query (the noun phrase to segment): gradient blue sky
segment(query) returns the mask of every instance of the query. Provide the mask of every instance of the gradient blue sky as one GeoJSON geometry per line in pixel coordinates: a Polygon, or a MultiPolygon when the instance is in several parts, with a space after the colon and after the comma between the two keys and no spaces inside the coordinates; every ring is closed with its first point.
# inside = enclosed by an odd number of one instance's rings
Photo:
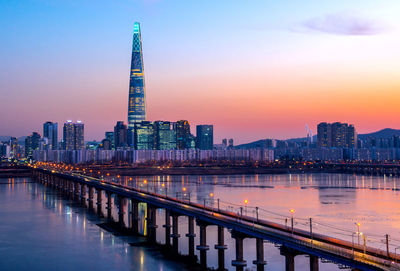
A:
{"type": "Polygon", "coordinates": [[[340,121],[354,123],[361,133],[387,127],[400,128],[400,78],[400,4],[399,0],[329,1],[173,1],[161,0],[135,1],[67,0],[30,0],[8,1],[0,0],[0,7],[0,135],[24,136],[34,131],[41,131],[42,123],[49,120],[62,123],[68,119],[81,119],[86,125],[86,139],[102,139],[105,130],[112,130],[117,120],[126,120],[133,21],[141,22],[147,92],[148,116],[150,120],[169,120],[188,119],[192,125],[206,123],[215,125],[216,142],[225,137],[233,137],[237,143],[263,138],[284,138],[304,136],[306,123],[314,130],[319,121],[340,121]]]}

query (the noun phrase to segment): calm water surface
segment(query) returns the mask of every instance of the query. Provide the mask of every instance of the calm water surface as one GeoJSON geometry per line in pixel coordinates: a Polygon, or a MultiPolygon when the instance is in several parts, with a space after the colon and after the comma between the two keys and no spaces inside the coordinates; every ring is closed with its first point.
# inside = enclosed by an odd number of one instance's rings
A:
{"type": "MultiPolygon", "coordinates": [[[[390,248],[393,253],[400,245],[400,179],[389,177],[371,177],[342,174],[304,174],[286,175],[177,176],[135,177],[108,178],[126,185],[163,194],[217,207],[217,199],[220,199],[220,208],[240,213],[240,206],[244,215],[255,216],[255,206],[259,207],[259,217],[284,224],[291,216],[289,210],[294,209],[295,227],[309,229],[309,218],[313,218],[313,231],[323,233],[350,241],[359,242],[354,234],[357,230],[356,222],[361,224],[360,229],[366,236],[366,244],[385,249],[384,234],[390,234],[390,248]],[[249,200],[245,207],[244,200],[249,200]]],[[[136,242],[140,239],[115,237],[95,225],[102,221],[95,215],[76,204],[62,198],[53,191],[45,188],[41,184],[29,183],[21,179],[9,184],[0,185],[0,270],[15,269],[22,270],[28,267],[35,270],[43,269],[72,270],[79,268],[103,270],[184,270],[183,266],[167,261],[155,252],[145,248],[128,246],[128,242],[136,242]]],[[[265,243],[265,258],[268,262],[266,270],[284,270],[284,258],[274,244],[265,243]]],[[[207,242],[210,247],[208,254],[208,266],[217,268],[217,252],[214,248],[217,238],[217,226],[207,226],[207,242]]],[[[182,254],[188,254],[187,223],[187,217],[179,217],[179,249],[182,254]]],[[[255,258],[255,239],[245,239],[244,243],[245,249],[244,254],[248,270],[256,270],[252,262],[255,258]]],[[[231,263],[235,256],[234,242],[229,232],[225,229],[225,241],[228,246],[226,253],[226,267],[232,270],[231,263]]],[[[164,244],[164,210],[157,210],[157,241],[164,244]]],[[[296,270],[309,270],[308,257],[299,254],[296,258],[296,270]]],[[[338,266],[332,263],[320,263],[322,270],[339,270],[338,266]]],[[[144,220],[145,206],[141,206],[141,227],[144,231],[144,220]]],[[[199,243],[197,226],[195,244],[199,243]]],[[[113,215],[117,216],[115,201],[113,215]]],[[[124,218],[129,226],[128,215],[124,218]]],[[[131,205],[127,202],[128,212],[131,205]]],[[[10,180],[1,180],[6,183],[10,180]]]]}
{"type": "Polygon", "coordinates": [[[140,242],[140,238],[128,238],[116,237],[98,227],[96,223],[102,222],[96,215],[88,213],[85,209],[74,203],[61,197],[53,190],[45,188],[42,184],[31,183],[29,179],[0,179],[0,270],[161,270],[165,271],[180,270],[188,270],[176,263],[167,261],[156,252],[142,247],[130,246],[128,242],[140,242]]]}

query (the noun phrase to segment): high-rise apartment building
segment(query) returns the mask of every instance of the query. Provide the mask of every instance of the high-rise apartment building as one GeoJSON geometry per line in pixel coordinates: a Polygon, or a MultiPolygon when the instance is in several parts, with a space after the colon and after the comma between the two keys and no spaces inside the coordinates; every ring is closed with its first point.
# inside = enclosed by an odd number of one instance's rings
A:
{"type": "Polygon", "coordinates": [[[180,120],[175,123],[176,139],[177,150],[178,149],[186,149],[191,148],[191,136],[190,125],[188,121],[186,120],[180,120]]]}
{"type": "Polygon", "coordinates": [[[209,150],[213,149],[213,126],[211,125],[197,125],[196,128],[196,146],[198,149],[205,150],[209,150]]]}
{"type": "Polygon", "coordinates": [[[74,150],[75,148],[75,140],[74,123],[70,120],[68,120],[65,124],[64,122],[63,131],[63,139],[64,149],[67,150],[74,150]]]}
{"type": "Polygon", "coordinates": [[[81,121],[77,121],[77,123],[75,123],[75,149],[78,150],[83,149],[85,148],[84,135],[84,125],[81,121]]]}
{"type": "Polygon", "coordinates": [[[318,146],[321,147],[331,147],[332,141],[332,137],[331,139],[332,134],[331,129],[331,125],[325,122],[318,124],[317,129],[317,138],[318,146]]]}
{"type": "Polygon", "coordinates": [[[145,87],[144,72],[143,63],[142,46],[140,26],[139,22],[134,22],[132,54],[131,63],[130,77],[129,94],[128,117],[128,126],[131,130],[136,125],[134,124],[146,120],[146,102],[145,87]]]}
{"type": "Polygon", "coordinates": [[[78,122],[74,123],[70,120],[69,120],[64,124],[63,131],[63,141],[65,150],[78,150],[83,149],[85,148],[84,137],[84,124],[80,121],[76,121],[78,122]]]}
{"type": "Polygon", "coordinates": [[[115,127],[114,128],[114,140],[115,148],[120,148],[129,146],[128,145],[127,143],[128,139],[128,134],[127,136],[128,131],[127,126],[122,122],[124,121],[118,121],[115,127]]]}
{"type": "Polygon", "coordinates": [[[327,147],[350,148],[357,148],[357,135],[355,127],[346,123],[334,122],[336,123],[330,123],[322,122],[317,127],[317,142],[319,147],[327,147]]]}
{"type": "Polygon", "coordinates": [[[53,149],[54,150],[58,149],[58,123],[54,123],[49,121],[43,124],[43,137],[48,139],[48,145],[49,149],[53,149]]]}

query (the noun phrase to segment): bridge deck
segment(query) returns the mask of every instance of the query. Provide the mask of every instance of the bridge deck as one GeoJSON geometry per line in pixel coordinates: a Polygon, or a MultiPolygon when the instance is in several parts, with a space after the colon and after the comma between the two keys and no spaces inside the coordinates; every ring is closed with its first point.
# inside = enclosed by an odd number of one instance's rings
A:
{"type": "Polygon", "coordinates": [[[135,188],[125,186],[118,184],[105,181],[79,174],[57,172],[44,169],[35,169],[41,172],[49,174],[83,184],[112,193],[117,195],[153,205],[159,208],[167,209],[179,215],[191,216],[214,225],[222,226],[235,231],[242,233],[250,238],[260,238],[293,249],[302,253],[316,256],[330,260],[345,265],[364,270],[400,270],[400,257],[393,255],[388,256],[386,251],[366,246],[364,254],[364,247],[342,240],[319,234],[313,234],[311,237],[309,232],[299,229],[291,229],[286,226],[264,220],[246,216],[240,216],[234,213],[177,199],[139,190],[135,188]]]}

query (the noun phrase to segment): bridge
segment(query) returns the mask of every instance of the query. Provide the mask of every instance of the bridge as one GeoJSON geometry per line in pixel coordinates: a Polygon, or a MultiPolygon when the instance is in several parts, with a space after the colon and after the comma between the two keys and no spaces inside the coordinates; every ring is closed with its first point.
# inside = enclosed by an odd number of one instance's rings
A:
{"type": "Polygon", "coordinates": [[[174,253],[179,254],[178,240],[181,236],[178,230],[178,217],[183,216],[188,218],[188,227],[186,235],[188,239],[189,257],[196,262],[195,249],[199,250],[200,258],[200,265],[203,269],[207,269],[207,251],[211,248],[207,240],[207,227],[213,225],[218,227],[218,234],[217,243],[213,246],[218,252],[218,270],[225,270],[225,251],[227,247],[224,241],[224,228],[228,229],[235,241],[235,259],[230,263],[238,270],[244,270],[248,263],[244,259],[243,239],[248,238],[256,239],[256,254],[253,262],[257,267],[258,271],[263,270],[266,263],[264,256],[264,241],[273,242],[280,250],[280,254],[285,257],[285,267],[287,271],[292,271],[295,267],[295,256],[300,255],[309,255],[310,264],[310,271],[319,271],[319,258],[324,259],[355,270],[400,270],[400,257],[390,252],[372,247],[364,246],[336,238],[312,232],[312,226],[309,231],[293,227],[293,219],[290,227],[262,219],[257,216],[253,217],[220,209],[219,207],[208,206],[158,194],[130,187],[84,175],[80,173],[68,172],[33,166],[32,173],[37,181],[69,195],[78,201],[89,202],[89,208],[94,210],[94,199],[96,194],[97,213],[101,213],[104,196],[108,219],[113,221],[112,210],[116,209],[118,213],[118,220],[113,222],[118,224],[120,228],[139,235],[139,203],[146,204],[146,213],[145,234],[149,243],[156,244],[156,229],[158,225],[156,217],[156,209],[165,209],[165,219],[164,223],[166,246],[170,247],[174,253]],[[195,226],[199,227],[199,244],[195,246],[195,226]],[[129,203],[132,211],[127,215],[126,207],[129,203]],[[129,225],[125,225],[126,214],[129,218],[129,225]],[[113,196],[118,204],[113,206],[113,196]]]}

